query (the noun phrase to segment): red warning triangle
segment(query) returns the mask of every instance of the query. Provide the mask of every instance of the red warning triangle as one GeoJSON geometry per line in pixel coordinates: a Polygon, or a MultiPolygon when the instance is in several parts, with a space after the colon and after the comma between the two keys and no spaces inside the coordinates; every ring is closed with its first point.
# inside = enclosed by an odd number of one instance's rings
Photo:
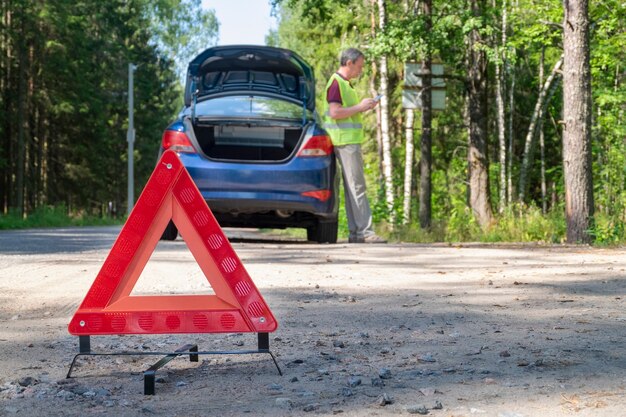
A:
{"type": "Polygon", "coordinates": [[[162,156],[85,298],[68,325],[69,334],[77,335],[189,333],[250,332],[266,333],[276,331],[276,320],[221,229],[191,177],[174,151],[166,151],[162,156]],[[216,295],[168,295],[130,296],[132,290],[170,220],[174,222],[216,295]]]}

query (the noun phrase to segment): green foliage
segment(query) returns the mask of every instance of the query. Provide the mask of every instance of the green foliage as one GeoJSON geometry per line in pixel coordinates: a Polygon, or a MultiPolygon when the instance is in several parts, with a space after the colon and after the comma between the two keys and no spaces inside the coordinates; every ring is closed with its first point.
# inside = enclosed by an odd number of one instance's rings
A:
{"type": "MultiPolygon", "coordinates": [[[[554,211],[545,215],[536,207],[511,206],[507,208],[505,212],[497,216],[496,220],[492,226],[486,230],[481,229],[467,205],[455,204],[449,211],[449,216],[445,219],[435,221],[430,229],[425,230],[414,224],[406,226],[399,226],[390,234],[391,238],[403,241],[424,243],[445,242],[524,242],[563,243],[565,236],[565,220],[561,211],[554,211]]],[[[602,229],[607,234],[620,232],[619,238],[610,242],[614,243],[625,237],[623,227],[619,230],[614,224],[610,230],[602,229]]]]}
{"type": "MultiPolygon", "coordinates": [[[[136,188],[138,192],[152,170],[161,133],[181,105],[181,75],[189,58],[217,41],[218,24],[213,13],[202,10],[200,0],[105,0],[98,2],[61,0],[52,2],[6,2],[0,28],[2,40],[0,133],[0,196],[3,213],[17,207],[18,148],[23,145],[24,205],[28,220],[58,216],[45,207],[67,205],[68,211],[101,217],[102,206],[110,201],[123,214],[126,195],[127,63],[139,64],[135,74],[136,188]]],[[[495,64],[502,65],[506,95],[515,77],[512,113],[513,166],[512,181],[516,185],[526,135],[540,86],[538,74],[541,54],[545,52],[546,74],[562,53],[562,3],[544,0],[499,1],[481,5],[481,14],[476,16],[465,1],[433,1],[432,28],[426,31],[427,20],[420,10],[405,10],[405,6],[417,3],[386,1],[386,29],[379,29],[377,3],[359,0],[273,0],[274,10],[280,21],[279,28],[268,36],[267,43],[295,50],[316,69],[318,114],[324,110],[323,90],[328,78],[338,67],[338,52],[349,46],[358,47],[368,55],[365,73],[355,84],[360,95],[368,96],[378,88],[376,61],[386,55],[389,69],[389,107],[396,216],[399,220],[404,177],[404,113],[401,102],[404,61],[420,61],[428,50],[446,68],[447,108],[433,115],[432,228],[421,231],[415,221],[406,226],[384,224],[389,215],[381,178],[374,112],[366,114],[367,141],[364,147],[368,193],[379,231],[401,240],[431,241],[527,241],[560,242],[564,235],[561,136],[562,92],[557,89],[544,118],[546,176],[550,200],[548,214],[541,214],[540,161],[536,150],[529,174],[528,206],[509,206],[488,230],[481,231],[468,207],[467,126],[465,118],[467,91],[467,35],[476,29],[481,36],[478,46],[489,58],[488,160],[492,197],[497,196],[499,170],[495,116],[495,64]],[[507,42],[502,46],[501,20],[504,9],[508,18],[507,42]]],[[[626,215],[626,125],[625,119],[626,6],[618,0],[589,3],[593,108],[593,172],[596,219],[592,232],[600,245],[624,241],[626,215]]],[[[340,236],[348,236],[344,209],[340,211],[340,236]]],[[[416,111],[416,154],[419,161],[420,120],[416,111]]],[[[413,190],[411,219],[417,219],[417,189],[413,190]]]]}
{"type": "Polygon", "coordinates": [[[449,215],[445,222],[446,223],[444,240],[450,242],[474,241],[477,240],[481,233],[481,229],[472,213],[470,208],[465,205],[455,204],[449,211],[449,215]]]}
{"type": "Polygon", "coordinates": [[[445,223],[437,221],[431,227],[430,229],[422,229],[413,225],[399,225],[394,228],[393,232],[387,234],[392,241],[423,243],[436,243],[445,241],[445,223]]]}
{"type": "MultiPolygon", "coordinates": [[[[317,2],[299,2],[288,0],[289,8],[277,4],[276,14],[280,22],[277,32],[270,37],[272,45],[287,48],[295,51],[314,67],[315,73],[317,97],[317,110],[320,115],[324,108],[323,92],[328,79],[337,69],[339,65],[339,55],[342,50],[349,47],[356,47],[365,50],[370,29],[366,20],[356,18],[368,15],[368,11],[361,3],[355,2],[349,7],[337,7],[336,2],[325,0],[317,2]],[[332,19],[319,19],[315,16],[326,13],[324,8],[333,6],[332,19]],[[315,5],[311,3],[320,3],[315,5]]],[[[357,87],[362,92],[366,91],[361,82],[357,87]]],[[[361,77],[366,79],[367,75],[361,77]]]]}
{"type": "Polygon", "coordinates": [[[194,57],[208,47],[216,45],[219,25],[214,10],[204,10],[201,6],[201,0],[158,0],[151,3],[152,7],[148,7],[146,11],[152,22],[151,27],[153,34],[152,40],[163,54],[174,62],[176,72],[182,81],[185,76],[188,62],[194,57]]]}
{"type": "Polygon", "coordinates": [[[0,75],[4,76],[0,96],[4,111],[0,116],[0,162],[6,175],[0,176],[0,213],[17,207],[18,195],[24,195],[24,212],[30,215],[40,207],[65,205],[72,211],[99,212],[102,205],[111,203],[125,213],[127,178],[126,132],[128,127],[128,63],[138,65],[135,73],[134,106],[136,138],[135,147],[135,189],[139,191],[153,169],[162,132],[181,107],[181,86],[175,65],[185,65],[188,57],[215,42],[217,26],[214,14],[202,10],[200,0],[136,0],[125,2],[106,0],[96,2],[60,0],[52,2],[18,2],[4,5],[4,26],[0,25],[0,31],[4,40],[0,49],[4,57],[0,62],[0,75]],[[23,166],[18,161],[20,143],[25,148],[23,166]],[[24,174],[23,186],[18,190],[17,177],[20,172],[24,174]],[[29,89],[21,87],[23,79],[29,89]]]}
{"type": "Polygon", "coordinates": [[[624,118],[624,105],[626,98],[624,63],[626,59],[626,4],[615,1],[590,4],[590,15],[592,20],[591,55],[592,90],[594,103],[594,123],[592,131],[594,193],[596,205],[595,224],[591,232],[598,244],[614,244],[626,241],[623,225],[626,220],[626,147],[626,124],[624,118]]]}
{"type": "Polygon", "coordinates": [[[51,206],[43,206],[39,207],[27,216],[23,217],[14,211],[8,213],[0,216],[0,230],[19,229],[38,227],[53,227],[76,226],[99,225],[110,225],[119,224],[120,220],[110,216],[96,216],[87,214],[84,212],[68,213],[68,209],[63,204],[55,207],[51,206]]]}
{"type": "Polygon", "coordinates": [[[528,207],[524,207],[516,205],[506,207],[506,211],[498,216],[497,220],[491,228],[484,232],[481,240],[487,242],[532,242],[555,243],[563,243],[566,232],[565,219],[561,210],[556,210],[552,211],[547,214],[542,214],[541,209],[534,206],[528,207]]]}
{"type": "Polygon", "coordinates": [[[608,216],[601,213],[595,216],[595,223],[591,233],[594,237],[594,242],[598,245],[612,245],[623,244],[626,240],[626,230],[624,226],[624,220],[617,218],[614,216],[608,216]]]}
{"type": "MultiPolygon", "coordinates": [[[[394,210],[400,206],[404,171],[404,114],[401,107],[402,73],[405,60],[420,61],[427,50],[431,51],[436,61],[444,62],[447,79],[447,102],[445,111],[436,112],[433,121],[432,230],[419,232],[417,224],[397,228],[397,236],[420,241],[435,240],[506,240],[558,242],[563,239],[565,229],[563,215],[564,190],[561,148],[562,122],[562,91],[558,88],[548,105],[542,127],[545,137],[545,158],[548,214],[541,213],[540,159],[535,141],[529,174],[528,207],[512,206],[496,218],[496,224],[484,232],[478,229],[467,206],[467,168],[466,79],[467,34],[477,28],[481,39],[477,47],[486,53],[489,60],[490,107],[487,114],[489,129],[488,157],[490,161],[489,180],[493,197],[498,196],[499,170],[495,116],[495,63],[499,64],[505,77],[504,89],[507,96],[514,76],[513,107],[506,109],[506,117],[512,114],[512,183],[517,185],[525,138],[540,89],[539,66],[541,55],[545,54],[545,78],[562,53],[563,4],[544,0],[500,1],[483,5],[482,14],[474,15],[467,3],[455,1],[433,2],[433,18],[431,31],[425,30],[425,18],[420,10],[404,10],[411,2],[386,2],[387,17],[385,29],[372,28],[372,17],[378,18],[376,2],[342,0],[341,4],[327,0],[285,0],[273,2],[282,21],[273,42],[298,51],[317,68],[318,93],[324,85],[329,74],[337,68],[336,55],[344,46],[357,46],[365,50],[371,63],[383,56],[387,57],[390,79],[390,104],[394,191],[396,195],[394,210]],[[506,7],[508,25],[506,45],[501,44],[503,7],[506,7]]],[[[591,66],[594,113],[592,133],[594,193],[597,218],[594,232],[599,242],[610,241],[621,234],[618,226],[626,220],[626,124],[624,118],[626,43],[626,6],[617,0],[589,3],[591,23],[591,66]]],[[[364,147],[370,198],[376,222],[382,222],[388,215],[378,164],[378,149],[371,140],[364,147]]],[[[373,88],[364,81],[377,76],[371,65],[356,86],[364,96],[373,88]]],[[[369,137],[374,137],[372,114],[366,120],[369,137]]],[[[411,212],[414,220],[417,212],[416,190],[414,190],[411,212]]],[[[419,160],[419,117],[416,123],[416,153],[419,160]]],[[[318,94],[318,104],[323,102],[323,94],[318,94]]]]}

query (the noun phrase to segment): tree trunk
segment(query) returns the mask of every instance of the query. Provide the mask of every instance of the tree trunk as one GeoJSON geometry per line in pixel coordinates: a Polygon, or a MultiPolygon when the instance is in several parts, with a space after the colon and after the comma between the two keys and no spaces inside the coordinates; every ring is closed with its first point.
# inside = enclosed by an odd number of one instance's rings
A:
{"type": "MultiPolygon", "coordinates": [[[[427,230],[431,225],[431,198],[432,192],[431,188],[432,182],[431,177],[432,153],[432,59],[429,45],[427,47],[426,54],[422,67],[422,89],[421,93],[422,111],[421,155],[419,164],[420,170],[419,205],[419,215],[420,227],[427,230]]],[[[432,22],[432,0],[424,0],[422,4],[425,20],[425,24],[424,28],[427,32],[431,32],[432,22]]]]}
{"type": "MultiPolygon", "coordinates": [[[[478,48],[482,41],[478,28],[474,28],[469,35],[468,59],[469,87],[468,95],[469,107],[469,140],[468,159],[469,181],[469,194],[470,206],[480,226],[485,229],[492,223],[493,215],[489,194],[488,162],[487,155],[487,59],[484,51],[478,48]]],[[[484,3],[477,0],[471,0],[471,9],[474,16],[478,19],[484,12],[484,3]]]]}
{"type": "MultiPolygon", "coordinates": [[[[405,137],[406,141],[405,146],[405,164],[404,181],[403,204],[403,224],[406,225],[410,222],[411,213],[413,174],[413,168],[415,152],[414,139],[414,127],[415,113],[413,109],[406,109],[405,114],[405,137]]],[[[417,11],[417,8],[415,4],[411,5],[409,1],[405,0],[404,3],[404,10],[407,15],[416,15],[417,11]]]]}
{"type": "Polygon", "coordinates": [[[563,154],[567,232],[567,241],[571,243],[588,243],[592,241],[592,236],[589,231],[593,224],[594,204],[592,181],[591,144],[591,87],[589,33],[588,0],[564,0],[564,27],[563,44],[564,48],[563,105],[564,120],[563,143],[563,154]]]}
{"type": "Polygon", "coordinates": [[[406,225],[409,223],[410,219],[412,179],[414,152],[414,138],[413,134],[414,114],[414,109],[406,109],[405,115],[406,113],[405,135],[406,139],[405,150],[405,165],[404,182],[403,205],[403,224],[406,225]]]}
{"type": "Polygon", "coordinates": [[[11,111],[11,58],[12,54],[11,41],[9,33],[12,28],[12,12],[7,2],[2,2],[2,25],[0,29],[2,54],[1,66],[0,93],[2,96],[2,111],[0,115],[0,134],[2,138],[0,145],[1,146],[0,153],[2,159],[3,167],[0,179],[0,214],[6,214],[10,206],[11,200],[11,185],[12,181],[11,158],[11,111]]]}
{"type": "Polygon", "coordinates": [[[421,155],[419,165],[420,170],[419,189],[419,215],[420,227],[427,230],[431,225],[431,177],[432,155],[432,90],[431,67],[432,63],[429,56],[427,56],[422,66],[422,91],[421,95],[422,109],[421,155]]]}
{"type": "Polygon", "coordinates": [[[532,161],[533,145],[536,130],[537,130],[538,121],[542,118],[547,102],[548,93],[560,69],[563,62],[563,57],[561,57],[555,64],[550,75],[544,83],[536,103],[531,119],[525,142],[522,164],[520,170],[520,174],[518,190],[519,192],[519,201],[524,202],[525,195],[527,187],[527,182],[528,172],[532,161]]]}
{"type": "Polygon", "coordinates": [[[22,7],[20,19],[21,34],[19,42],[19,49],[18,53],[19,59],[18,66],[19,64],[18,77],[19,77],[17,126],[18,131],[17,140],[17,155],[16,178],[16,207],[18,216],[23,216],[24,212],[24,185],[25,163],[25,120],[26,84],[26,64],[25,25],[26,14],[24,5],[22,7]]]}
{"type": "Polygon", "coordinates": [[[498,143],[499,147],[499,198],[498,210],[501,214],[506,206],[507,192],[506,169],[506,139],[504,122],[505,124],[505,112],[503,96],[503,90],[502,86],[503,82],[503,78],[500,69],[500,64],[497,62],[495,67],[496,73],[496,92],[497,114],[498,143]]]}
{"type": "MultiPolygon", "coordinates": [[[[506,146],[505,123],[505,110],[504,99],[503,82],[504,74],[500,73],[506,59],[504,53],[500,53],[496,60],[496,64],[495,68],[496,74],[496,92],[497,114],[498,141],[499,145],[499,197],[498,212],[503,213],[506,204],[507,194],[506,167],[506,146]],[[502,65],[498,59],[502,58],[502,65]]],[[[502,35],[501,46],[503,52],[506,47],[507,13],[506,0],[504,0],[502,6],[502,35]]]]}
{"type": "MultiPolygon", "coordinates": [[[[379,179],[380,181],[382,179],[383,167],[383,148],[382,143],[381,120],[381,112],[380,106],[377,106],[375,110],[376,118],[376,140],[378,157],[379,179]]],[[[371,65],[370,94],[374,97],[378,95],[378,91],[376,88],[376,80],[378,71],[376,62],[374,60],[371,65]]],[[[370,0],[371,8],[370,18],[371,28],[370,26],[372,39],[376,37],[376,0],[370,0]]]]}
{"type": "MultiPolygon", "coordinates": [[[[389,115],[388,106],[389,100],[388,75],[387,56],[382,56],[380,60],[380,89],[379,94],[383,94],[380,101],[381,123],[382,144],[383,152],[383,174],[384,178],[386,202],[389,213],[389,219],[392,229],[395,222],[394,203],[394,197],[392,175],[392,167],[391,150],[389,128],[389,115]]],[[[379,22],[379,30],[384,31],[386,21],[385,0],[378,0],[379,22]]]]}
{"type": "Polygon", "coordinates": [[[508,133],[508,147],[507,170],[507,186],[508,190],[507,203],[510,205],[513,201],[514,190],[513,185],[513,167],[514,145],[514,135],[513,131],[514,113],[514,95],[516,83],[516,78],[515,67],[511,72],[511,85],[508,93],[509,95],[509,102],[508,133]]]}
{"type": "MultiPolygon", "coordinates": [[[[539,130],[540,157],[541,177],[541,191],[542,213],[545,214],[547,213],[547,193],[546,182],[545,145],[544,131],[543,127],[544,123],[543,122],[544,118],[542,117],[539,122],[538,130],[539,130]]],[[[544,71],[545,51],[545,47],[542,47],[540,58],[539,73],[540,85],[542,85],[544,81],[544,71]]]]}

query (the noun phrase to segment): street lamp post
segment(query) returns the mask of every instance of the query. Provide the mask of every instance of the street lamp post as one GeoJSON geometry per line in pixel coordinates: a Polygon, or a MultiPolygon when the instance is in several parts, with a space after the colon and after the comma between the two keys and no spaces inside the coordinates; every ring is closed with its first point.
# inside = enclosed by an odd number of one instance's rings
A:
{"type": "Polygon", "coordinates": [[[134,122],[134,100],[133,96],[134,84],[133,76],[137,66],[129,62],[128,69],[128,117],[128,129],[127,133],[128,151],[128,179],[127,210],[127,214],[130,214],[134,205],[134,157],[133,159],[135,135],[134,122]]]}

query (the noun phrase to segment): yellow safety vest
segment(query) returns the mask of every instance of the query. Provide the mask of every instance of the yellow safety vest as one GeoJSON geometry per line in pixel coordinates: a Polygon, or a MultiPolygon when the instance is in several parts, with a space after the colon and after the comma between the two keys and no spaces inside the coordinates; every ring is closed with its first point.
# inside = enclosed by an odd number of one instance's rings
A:
{"type": "MultiPolygon", "coordinates": [[[[364,138],[362,115],[357,113],[348,118],[340,119],[332,119],[329,114],[329,103],[326,101],[326,110],[324,114],[324,126],[329,135],[334,146],[338,146],[352,144],[359,144],[363,142],[364,138]]],[[[356,92],[350,83],[339,75],[335,73],[330,78],[325,89],[327,98],[328,91],[334,80],[337,80],[341,95],[343,107],[350,107],[359,104],[359,99],[356,92]]]]}

